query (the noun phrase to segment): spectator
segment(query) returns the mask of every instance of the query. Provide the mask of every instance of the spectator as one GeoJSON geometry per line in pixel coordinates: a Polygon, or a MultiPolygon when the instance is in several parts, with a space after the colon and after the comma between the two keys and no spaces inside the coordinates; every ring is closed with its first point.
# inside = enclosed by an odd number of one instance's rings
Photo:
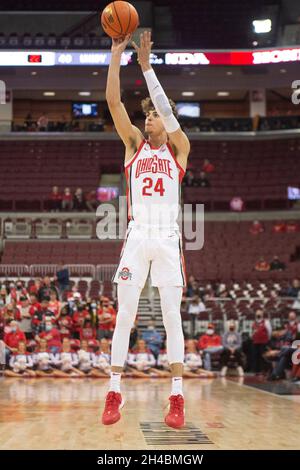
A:
{"type": "Polygon", "coordinates": [[[50,204],[49,204],[51,212],[52,211],[57,212],[61,210],[61,207],[62,195],[59,191],[59,190],[58,186],[54,186],[52,189],[52,193],[50,195],[49,200],[50,204]]]}
{"type": "Polygon", "coordinates": [[[155,319],[153,318],[148,321],[147,330],[143,331],[142,338],[145,342],[147,347],[156,359],[157,359],[158,356],[162,345],[162,337],[158,330],[156,330],[155,325],[155,319]]]}
{"type": "MultiPolygon", "coordinates": [[[[61,311],[59,318],[57,319],[58,327],[61,337],[62,341],[64,337],[71,338],[73,326],[73,322],[72,318],[68,313],[67,308],[68,307],[64,306],[61,311]]],[[[78,337],[79,339],[79,334],[78,337]]]]}
{"type": "Polygon", "coordinates": [[[253,235],[259,235],[259,234],[264,232],[264,227],[262,223],[260,221],[256,220],[255,222],[254,220],[249,230],[249,232],[253,235]]]}
{"type": "Polygon", "coordinates": [[[189,281],[189,283],[187,291],[187,297],[189,298],[193,298],[196,296],[201,297],[201,292],[198,279],[196,281],[192,276],[192,280],[189,281]]]}
{"type": "Polygon", "coordinates": [[[223,335],[222,342],[224,349],[221,355],[221,365],[222,367],[221,372],[221,376],[225,377],[228,369],[228,365],[233,363],[237,363],[238,367],[237,368],[239,376],[243,376],[244,374],[242,360],[242,355],[241,351],[242,341],[241,335],[236,330],[236,325],[234,320],[229,323],[229,330],[223,335]]]}
{"type": "Polygon", "coordinates": [[[207,173],[213,173],[215,170],[215,166],[208,160],[210,159],[205,159],[202,167],[202,172],[207,173]]]}
{"type": "Polygon", "coordinates": [[[206,308],[204,304],[201,300],[199,296],[195,295],[192,299],[189,305],[188,309],[188,313],[192,315],[198,315],[201,313],[206,311],[206,308]]]}
{"type": "Polygon", "coordinates": [[[73,210],[76,211],[86,211],[87,209],[85,198],[85,197],[81,188],[77,188],[74,194],[73,203],[73,210]]]}
{"type": "Polygon", "coordinates": [[[38,293],[38,298],[40,302],[45,298],[49,298],[49,303],[50,301],[51,292],[56,290],[55,286],[51,280],[50,277],[46,276],[45,276],[41,285],[39,288],[38,293]]]}
{"type": "Polygon", "coordinates": [[[97,208],[99,204],[99,202],[97,199],[97,194],[95,190],[92,190],[86,194],[85,201],[86,199],[86,206],[89,211],[92,212],[96,211],[97,208]]]}
{"type": "Polygon", "coordinates": [[[30,302],[30,306],[29,311],[32,318],[34,314],[41,309],[41,306],[39,302],[38,301],[37,294],[33,292],[32,291],[29,295],[30,302]]]}
{"type": "Polygon", "coordinates": [[[32,355],[28,354],[26,350],[26,341],[20,341],[18,344],[18,348],[16,352],[11,356],[9,363],[9,369],[5,371],[4,375],[10,377],[18,377],[22,376],[35,377],[35,373],[33,370],[33,364],[32,355]]]}
{"type": "Polygon", "coordinates": [[[264,319],[263,311],[257,308],[255,316],[255,321],[252,326],[252,365],[255,373],[258,374],[262,372],[264,364],[264,360],[263,357],[268,343],[271,337],[272,332],[271,325],[269,320],[264,319]]]}
{"type": "Polygon", "coordinates": [[[14,321],[11,321],[8,327],[4,336],[4,342],[7,350],[11,352],[12,353],[16,353],[18,350],[18,345],[20,341],[22,341],[26,343],[26,339],[25,334],[24,332],[20,330],[19,326],[17,321],[13,320],[14,321]]]}
{"type": "Polygon", "coordinates": [[[198,352],[196,346],[196,341],[191,339],[186,341],[185,347],[184,364],[184,369],[183,376],[191,378],[198,377],[206,377],[211,378],[215,376],[212,372],[202,369],[202,360],[201,356],[198,352]]]}
{"type": "Polygon", "coordinates": [[[300,290],[300,283],[299,279],[295,279],[292,281],[292,285],[289,287],[288,288],[286,292],[286,295],[292,297],[298,297],[300,290]]]}
{"type": "Polygon", "coordinates": [[[47,115],[46,113],[42,113],[42,114],[39,118],[37,122],[37,124],[39,131],[44,132],[46,132],[48,129],[49,120],[47,115]]]}
{"type": "Polygon", "coordinates": [[[116,322],[116,312],[114,308],[109,304],[109,300],[106,296],[101,303],[102,304],[98,312],[98,322],[97,339],[101,339],[104,337],[108,338],[112,338],[116,322]]]}
{"type": "Polygon", "coordinates": [[[47,341],[49,351],[54,354],[58,352],[60,350],[61,346],[61,337],[60,332],[54,323],[52,323],[51,318],[46,318],[40,325],[40,333],[35,338],[35,340],[39,343],[41,339],[46,339],[47,341]]]}
{"type": "Polygon", "coordinates": [[[73,337],[76,339],[80,339],[80,333],[84,325],[85,318],[86,319],[92,320],[90,314],[86,308],[82,305],[79,305],[73,316],[69,314],[71,316],[73,323],[73,337]]]}
{"type": "Polygon", "coordinates": [[[286,232],[289,233],[295,233],[300,231],[300,224],[294,221],[288,221],[286,224],[286,232]]]}
{"type": "Polygon", "coordinates": [[[134,352],[128,354],[128,358],[127,363],[129,367],[129,371],[131,372],[134,377],[148,377],[149,373],[150,373],[152,368],[156,365],[155,359],[152,353],[147,349],[146,342],[142,339],[137,341],[137,346],[134,352]]]}
{"type": "Polygon", "coordinates": [[[80,330],[80,339],[81,341],[84,339],[88,340],[96,339],[96,329],[93,325],[90,316],[90,314],[88,314],[84,321],[83,325],[80,330]]]}
{"type": "Polygon", "coordinates": [[[65,292],[69,289],[69,270],[61,265],[60,265],[57,270],[55,280],[56,280],[58,284],[59,294],[62,301],[63,297],[63,296],[65,292]]]}
{"type": "Polygon", "coordinates": [[[296,314],[293,310],[289,312],[288,317],[288,329],[290,332],[292,336],[292,339],[295,339],[297,333],[300,332],[300,323],[297,319],[297,315],[296,314]]]}
{"type": "Polygon", "coordinates": [[[21,298],[20,296],[19,308],[20,316],[19,320],[19,324],[20,330],[24,332],[27,340],[33,339],[32,327],[31,323],[30,304],[28,297],[24,296],[22,296],[21,298]]]}
{"type": "Polygon", "coordinates": [[[40,304],[40,309],[36,311],[32,317],[32,325],[33,333],[34,337],[38,336],[41,331],[44,331],[45,327],[45,323],[46,319],[55,321],[55,316],[51,310],[49,310],[49,305],[50,297],[44,297],[40,304]]]}
{"type": "Polygon", "coordinates": [[[299,292],[297,297],[292,306],[292,308],[296,310],[300,310],[300,292],[299,292]]]}
{"type": "Polygon", "coordinates": [[[183,179],[183,186],[189,187],[193,187],[194,185],[194,181],[195,179],[193,171],[191,169],[187,169],[183,179]]]}
{"type": "Polygon", "coordinates": [[[215,329],[213,324],[209,324],[206,333],[201,336],[198,342],[198,349],[203,350],[204,358],[204,366],[206,370],[211,370],[211,355],[222,351],[223,347],[221,341],[221,337],[215,333],[215,329]]]}
{"type": "Polygon", "coordinates": [[[73,208],[73,197],[70,188],[68,188],[68,187],[64,189],[64,194],[63,192],[61,206],[63,211],[71,211],[73,208]]]}
{"type": "Polygon", "coordinates": [[[270,264],[263,258],[265,257],[261,257],[256,263],[255,266],[255,270],[261,272],[265,272],[270,270],[270,264]]]}
{"type": "Polygon", "coordinates": [[[282,370],[278,369],[276,362],[280,361],[280,359],[285,351],[287,349],[291,346],[293,339],[293,335],[289,328],[289,323],[285,321],[284,327],[273,331],[271,336],[270,341],[263,356],[266,361],[272,365],[272,368],[269,380],[276,380],[280,378],[284,373],[284,369],[282,370]],[[276,375],[279,374],[280,376],[276,375]]]}
{"type": "Polygon", "coordinates": [[[211,186],[210,182],[207,177],[205,172],[203,171],[201,171],[199,177],[199,178],[194,179],[193,186],[205,188],[210,188],[211,186]]]}
{"type": "Polygon", "coordinates": [[[230,202],[230,208],[231,210],[236,212],[240,212],[244,210],[244,202],[241,197],[237,196],[235,197],[233,197],[230,202]]]}
{"type": "Polygon", "coordinates": [[[272,228],[273,233],[282,233],[286,231],[286,223],[282,221],[277,221],[279,222],[275,222],[272,228]]]}
{"type": "Polygon", "coordinates": [[[279,260],[278,256],[274,256],[273,259],[270,264],[270,270],[272,271],[277,270],[282,271],[286,269],[286,264],[279,260]]]}

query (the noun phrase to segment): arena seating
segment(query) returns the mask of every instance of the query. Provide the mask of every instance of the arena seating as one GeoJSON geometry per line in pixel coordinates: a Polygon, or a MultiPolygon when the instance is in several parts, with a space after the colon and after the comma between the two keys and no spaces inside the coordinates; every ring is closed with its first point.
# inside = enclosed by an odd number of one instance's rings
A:
{"type": "MultiPolygon", "coordinates": [[[[212,188],[184,188],[184,202],[202,202],[206,204],[206,210],[228,210],[231,197],[239,196],[246,202],[246,210],[257,209],[278,209],[290,207],[290,203],[287,199],[287,186],[299,186],[300,162],[300,139],[279,139],[281,140],[249,141],[205,141],[193,140],[189,166],[198,174],[205,158],[209,158],[215,165],[217,171],[209,176],[212,188]]],[[[61,188],[68,186],[73,190],[80,186],[85,192],[94,189],[98,186],[101,173],[118,173],[122,170],[123,156],[123,147],[121,141],[92,141],[86,140],[78,141],[37,140],[33,141],[3,141],[0,150],[0,210],[40,210],[47,199],[53,185],[57,185],[61,188]]]]}

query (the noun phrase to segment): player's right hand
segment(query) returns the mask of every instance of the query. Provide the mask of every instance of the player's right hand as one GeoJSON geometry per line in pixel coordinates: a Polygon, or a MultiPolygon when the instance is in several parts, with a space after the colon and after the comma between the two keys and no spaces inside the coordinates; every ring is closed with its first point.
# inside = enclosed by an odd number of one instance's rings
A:
{"type": "Polygon", "coordinates": [[[127,46],[127,45],[131,39],[132,35],[130,34],[124,37],[115,39],[113,37],[112,41],[112,45],[111,50],[113,52],[123,53],[127,46]]]}

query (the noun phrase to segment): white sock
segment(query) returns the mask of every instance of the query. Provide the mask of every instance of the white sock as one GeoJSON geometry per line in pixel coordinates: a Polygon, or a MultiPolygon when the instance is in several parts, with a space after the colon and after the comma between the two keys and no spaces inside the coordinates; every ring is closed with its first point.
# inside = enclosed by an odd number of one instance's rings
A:
{"type": "Polygon", "coordinates": [[[183,382],[182,377],[173,377],[172,380],[172,386],[171,395],[178,395],[178,394],[183,396],[183,392],[182,387],[183,382]]]}
{"type": "Polygon", "coordinates": [[[121,377],[121,373],[111,372],[110,384],[109,391],[120,393],[120,387],[121,377]]]}

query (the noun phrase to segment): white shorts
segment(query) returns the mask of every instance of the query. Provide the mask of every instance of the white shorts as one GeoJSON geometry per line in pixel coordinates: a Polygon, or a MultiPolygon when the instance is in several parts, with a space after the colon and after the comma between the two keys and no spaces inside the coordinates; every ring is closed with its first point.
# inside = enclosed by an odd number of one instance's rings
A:
{"type": "Polygon", "coordinates": [[[160,238],[147,238],[147,232],[134,228],[128,229],[120,257],[120,261],[117,269],[112,279],[113,283],[133,285],[143,288],[147,279],[150,270],[152,286],[159,287],[180,287],[186,285],[186,280],[184,259],[182,249],[181,236],[179,231],[173,230],[169,231],[169,235],[166,235],[160,238]]]}

